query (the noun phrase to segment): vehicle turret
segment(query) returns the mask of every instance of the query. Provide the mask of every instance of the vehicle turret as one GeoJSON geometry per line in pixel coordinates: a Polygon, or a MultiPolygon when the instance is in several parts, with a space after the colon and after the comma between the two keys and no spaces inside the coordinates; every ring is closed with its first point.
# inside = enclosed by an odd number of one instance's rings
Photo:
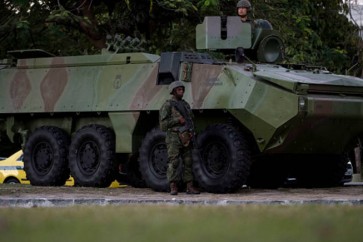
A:
{"type": "MultiPolygon", "coordinates": [[[[281,38],[279,32],[273,29],[271,24],[269,21],[260,19],[246,22],[242,22],[238,16],[209,16],[204,18],[204,22],[196,27],[196,48],[202,50],[233,50],[240,49],[237,53],[241,53],[242,48],[242,53],[246,53],[247,57],[255,61],[265,63],[278,63],[283,59],[284,51],[284,46],[281,38]]],[[[236,56],[236,59],[240,59],[242,56],[236,56]]]]}

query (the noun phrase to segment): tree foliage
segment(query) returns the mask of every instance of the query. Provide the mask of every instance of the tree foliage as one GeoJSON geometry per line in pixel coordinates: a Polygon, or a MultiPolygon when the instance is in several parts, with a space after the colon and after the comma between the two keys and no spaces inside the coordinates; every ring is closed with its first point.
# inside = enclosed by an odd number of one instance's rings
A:
{"type": "Polygon", "coordinates": [[[353,65],[360,53],[359,44],[361,40],[358,36],[358,28],[348,21],[346,15],[348,12],[348,6],[345,2],[338,0],[298,0],[292,1],[282,0],[272,1],[256,1],[255,5],[256,9],[255,13],[257,17],[269,19],[275,27],[282,33],[286,47],[286,56],[288,61],[296,63],[304,63],[312,65],[320,65],[328,67],[331,70],[342,72],[353,65]]]}
{"type": "MultiPolygon", "coordinates": [[[[123,38],[129,36],[140,39],[144,44],[145,51],[156,53],[163,51],[195,50],[195,25],[202,22],[204,16],[211,15],[236,15],[236,0],[95,0],[3,0],[0,6],[0,56],[5,58],[7,50],[33,48],[41,48],[54,53],[65,55],[89,54],[98,52],[107,45],[107,41],[116,37],[123,38]]],[[[286,47],[286,62],[328,66],[330,70],[342,72],[349,68],[357,61],[362,67],[362,58],[360,52],[360,40],[357,36],[357,28],[345,18],[349,6],[342,0],[252,0],[253,9],[252,14],[254,18],[268,19],[281,33],[286,47]]]]}

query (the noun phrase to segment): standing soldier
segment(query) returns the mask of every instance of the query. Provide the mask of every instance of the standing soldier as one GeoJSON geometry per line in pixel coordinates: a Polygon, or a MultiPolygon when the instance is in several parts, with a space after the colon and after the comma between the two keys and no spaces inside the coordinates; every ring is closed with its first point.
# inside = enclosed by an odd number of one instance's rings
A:
{"type": "Polygon", "coordinates": [[[244,22],[249,21],[248,17],[248,13],[249,13],[251,7],[251,3],[247,0],[239,0],[237,4],[237,13],[243,23],[244,22]]]}
{"type": "Polygon", "coordinates": [[[192,161],[192,156],[191,139],[194,134],[193,116],[190,106],[183,98],[185,87],[182,81],[174,81],[169,86],[169,91],[172,97],[164,103],[160,110],[160,124],[161,130],[166,132],[166,141],[168,156],[167,178],[170,184],[170,195],[178,195],[178,189],[177,184],[180,179],[178,172],[178,169],[181,159],[184,165],[183,176],[183,180],[187,185],[187,194],[197,194],[201,193],[193,186],[192,161]]]}

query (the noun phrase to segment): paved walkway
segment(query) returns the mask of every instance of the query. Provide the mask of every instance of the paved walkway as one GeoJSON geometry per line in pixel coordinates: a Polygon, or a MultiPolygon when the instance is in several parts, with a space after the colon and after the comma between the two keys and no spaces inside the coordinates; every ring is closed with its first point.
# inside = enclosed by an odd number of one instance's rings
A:
{"type": "Polygon", "coordinates": [[[285,205],[308,204],[336,204],[363,205],[363,186],[359,185],[334,188],[321,189],[310,189],[284,188],[273,190],[265,190],[244,188],[236,193],[230,194],[219,194],[203,193],[199,195],[188,195],[182,192],[176,196],[172,196],[167,193],[154,192],[150,189],[139,189],[130,187],[110,188],[99,189],[95,188],[67,187],[38,187],[19,185],[10,185],[0,184],[0,207],[50,207],[82,205],[109,205],[146,204],[190,205],[235,205],[258,204],[265,205],[276,204],[285,205]]]}

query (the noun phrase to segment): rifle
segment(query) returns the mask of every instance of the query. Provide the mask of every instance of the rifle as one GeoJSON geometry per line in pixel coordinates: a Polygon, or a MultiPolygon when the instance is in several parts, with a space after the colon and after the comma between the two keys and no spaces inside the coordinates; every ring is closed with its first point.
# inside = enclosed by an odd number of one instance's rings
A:
{"type": "Polygon", "coordinates": [[[185,105],[183,105],[182,101],[179,101],[171,100],[171,105],[184,117],[185,121],[186,121],[184,125],[177,129],[180,134],[184,134],[182,133],[186,132],[193,134],[190,137],[194,145],[196,144],[195,136],[194,132],[195,134],[194,124],[190,116],[187,112],[185,105]]]}

